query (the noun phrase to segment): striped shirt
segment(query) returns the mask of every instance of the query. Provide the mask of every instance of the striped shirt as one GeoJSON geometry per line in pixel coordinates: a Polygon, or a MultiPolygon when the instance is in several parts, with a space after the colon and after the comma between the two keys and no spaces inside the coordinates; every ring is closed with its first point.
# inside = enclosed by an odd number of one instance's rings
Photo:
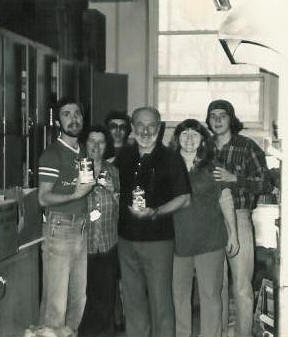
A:
{"type": "Polygon", "coordinates": [[[94,188],[88,197],[88,209],[89,213],[96,210],[100,212],[101,216],[97,219],[93,221],[90,219],[88,226],[88,254],[99,253],[104,253],[108,251],[117,243],[118,239],[117,229],[119,213],[119,198],[120,186],[118,169],[106,161],[103,161],[101,169],[107,171],[112,181],[114,188],[114,192],[113,194],[104,187],[98,184],[94,188]]]}
{"type": "Polygon", "coordinates": [[[215,145],[214,149],[215,159],[215,166],[222,166],[237,177],[237,183],[231,183],[229,187],[231,188],[235,209],[253,209],[256,207],[257,197],[261,194],[270,191],[271,187],[269,180],[269,176],[264,152],[261,149],[253,140],[242,135],[234,134],[230,140],[219,150],[215,145]]]}
{"type": "MultiPolygon", "coordinates": [[[[56,142],[50,144],[40,157],[39,166],[39,182],[46,182],[53,183],[53,192],[59,194],[72,194],[75,189],[76,183],[79,173],[79,167],[78,160],[85,155],[81,148],[75,149],[61,139],[59,137],[56,142]]],[[[80,215],[87,212],[87,202],[86,197],[57,205],[50,206],[48,210],[80,215]]]]}

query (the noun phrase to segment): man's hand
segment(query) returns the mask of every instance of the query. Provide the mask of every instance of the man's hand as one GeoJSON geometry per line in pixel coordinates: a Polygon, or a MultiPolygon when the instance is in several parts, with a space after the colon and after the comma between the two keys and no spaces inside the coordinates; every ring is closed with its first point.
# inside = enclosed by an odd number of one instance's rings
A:
{"type": "Polygon", "coordinates": [[[227,170],[221,167],[216,166],[213,172],[213,176],[216,181],[233,182],[237,182],[237,178],[236,175],[233,174],[227,170]]]}
{"type": "Polygon", "coordinates": [[[226,252],[229,258],[231,258],[235,256],[238,252],[240,247],[239,242],[237,236],[233,235],[234,236],[229,235],[226,247],[226,252]]]}
{"type": "Polygon", "coordinates": [[[96,183],[97,182],[85,183],[80,183],[79,179],[78,177],[74,193],[73,194],[74,199],[79,199],[83,197],[90,192],[96,183]]]}
{"type": "Polygon", "coordinates": [[[155,210],[149,207],[144,208],[139,210],[135,210],[133,207],[129,206],[128,207],[129,209],[132,214],[139,219],[143,219],[152,218],[155,212],[155,210]]]}

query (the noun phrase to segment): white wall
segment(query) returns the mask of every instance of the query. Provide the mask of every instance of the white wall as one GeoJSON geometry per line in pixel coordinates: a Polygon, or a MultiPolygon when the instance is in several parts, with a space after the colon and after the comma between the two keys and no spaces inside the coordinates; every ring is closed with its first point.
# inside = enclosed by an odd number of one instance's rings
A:
{"type": "Polygon", "coordinates": [[[130,2],[110,3],[89,3],[89,9],[96,9],[106,15],[106,71],[116,73],[128,74],[128,113],[131,114],[132,110],[140,106],[147,104],[147,57],[148,53],[147,42],[147,0],[135,0],[130,2]]]}

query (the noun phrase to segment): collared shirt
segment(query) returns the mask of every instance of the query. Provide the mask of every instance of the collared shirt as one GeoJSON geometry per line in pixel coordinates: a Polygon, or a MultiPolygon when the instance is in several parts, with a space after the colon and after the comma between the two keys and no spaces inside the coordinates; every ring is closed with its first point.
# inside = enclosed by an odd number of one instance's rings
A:
{"type": "Polygon", "coordinates": [[[104,253],[108,251],[116,244],[118,239],[117,228],[119,213],[119,193],[120,189],[118,169],[106,161],[103,161],[101,171],[107,171],[108,176],[111,178],[114,188],[114,193],[112,193],[102,186],[98,184],[94,187],[93,191],[88,195],[88,209],[89,213],[96,210],[100,212],[101,216],[96,220],[92,221],[91,218],[88,224],[88,253],[104,253]]]}
{"type": "Polygon", "coordinates": [[[215,166],[221,166],[237,176],[237,182],[229,184],[231,188],[235,209],[251,209],[255,208],[257,200],[257,196],[270,190],[271,186],[269,179],[268,171],[264,152],[261,149],[253,140],[242,135],[234,134],[229,141],[219,150],[215,145],[214,149],[215,159],[215,166]]]}
{"type": "Polygon", "coordinates": [[[223,207],[231,207],[231,197],[231,193],[224,194],[224,198],[222,191],[227,187],[221,182],[214,181],[210,164],[200,167],[194,167],[189,173],[192,191],[191,201],[190,205],[174,213],[175,243],[175,251],[178,256],[192,256],[211,252],[225,247],[227,242],[227,232],[220,204],[220,199],[223,207]]]}
{"type": "Polygon", "coordinates": [[[168,240],[174,238],[173,220],[171,215],[162,216],[158,217],[154,220],[150,219],[139,219],[133,216],[128,208],[132,203],[132,192],[138,184],[145,192],[146,206],[153,208],[161,206],[179,195],[187,194],[191,192],[189,180],[186,168],[183,159],[179,153],[176,153],[161,144],[157,144],[153,151],[149,154],[140,157],[137,144],[125,148],[119,155],[117,162],[119,168],[121,189],[120,198],[120,208],[119,233],[123,238],[133,241],[145,241],[168,240]]]}

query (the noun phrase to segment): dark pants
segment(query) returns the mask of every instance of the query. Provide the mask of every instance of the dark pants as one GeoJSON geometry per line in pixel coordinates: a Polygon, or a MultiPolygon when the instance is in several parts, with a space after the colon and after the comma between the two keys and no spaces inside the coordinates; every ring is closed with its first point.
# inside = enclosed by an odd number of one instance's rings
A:
{"type": "Polygon", "coordinates": [[[82,321],[79,328],[79,337],[103,336],[108,337],[113,336],[114,324],[113,319],[115,300],[115,294],[117,275],[117,254],[116,247],[114,247],[106,253],[88,254],[87,279],[87,300],[82,321]]]}
{"type": "Polygon", "coordinates": [[[174,311],[172,296],[173,255],[174,248],[174,244],[172,240],[162,241],[140,242],[130,241],[119,238],[119,254],[123,289],[124,305],[124,309],[126,321],[126,337],[175,337],[174,311]]]}

